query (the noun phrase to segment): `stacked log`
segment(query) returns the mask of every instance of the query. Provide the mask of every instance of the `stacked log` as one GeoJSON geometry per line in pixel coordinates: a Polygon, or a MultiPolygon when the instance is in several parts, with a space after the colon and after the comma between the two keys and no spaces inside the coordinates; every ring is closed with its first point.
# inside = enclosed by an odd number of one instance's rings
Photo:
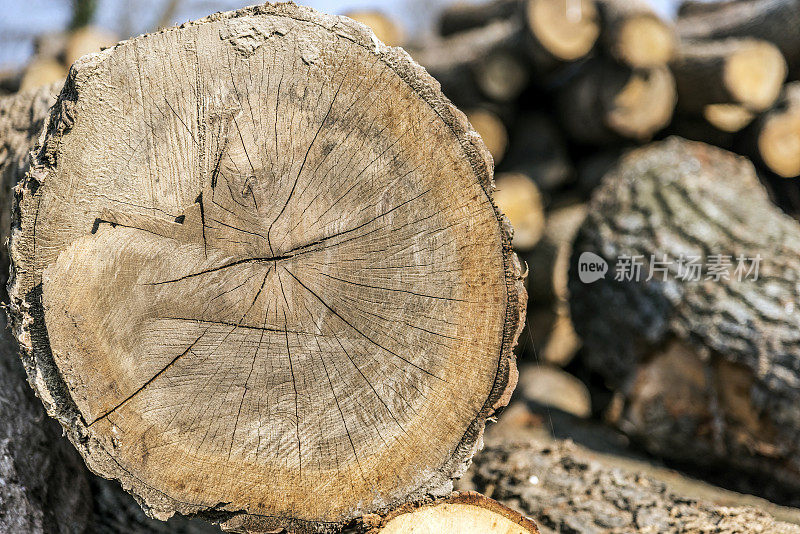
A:
{"type": "Polygon", "coordinates": [[[753,166],[742,157],[706,145],[673,138],[628,154],[597,190],[574,244],[570,274],[570,305],[576,329],[583,340],[583,362],[602,375],[619,397],[611,420],[654,454],[686,462],[730,466],[778,480],[788,488],[800,488],[800,422],[796,408],[800,399],[800,351],[800,323],[794,306],[800,286],[800,224],[773,205],[756,177],[753,166]],[[608,265],[604,278],[586,280],[581,265],[586,254],[608,265]]]}
{"type": "MultiPolygon", "coordinates": [[[[153,518],[165,520],[175,514],[196,515],[235,531],[330,531],[426,498],[447,496],[481,442],[485,422],[508,403],[516,381],[514,349],[526,308],[521,266],[511,247],[511,229],[492,199],[491,155],[464,115],[441,95],[436,83],[400,50],[383,45],[361,24],[286,3],[247,8],[132,39],[76,62],[33,147],[30,168],[17,186],[11,247],[10,316],[30,383],[93,472],[120,482],[153,518]],[[196,76],[190,92],[177,65],[187,65],[196,76]],[[263,77],[253,75],[254,65],[263,65],[263,77]],[[254,104],[266,94],[272,103],[254,104]]],[[[534,525],[517,517],[522,532],[536,532],[534,525]]]]}

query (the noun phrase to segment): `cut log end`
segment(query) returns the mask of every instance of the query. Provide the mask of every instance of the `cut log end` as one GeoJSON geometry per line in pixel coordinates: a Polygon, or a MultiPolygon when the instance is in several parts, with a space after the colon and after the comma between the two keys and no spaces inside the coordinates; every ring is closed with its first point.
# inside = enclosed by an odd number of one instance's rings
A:
{"type": "Polygon", "coordinates": [[[663,66],[671,60],[675,52],[676,40],[675,34],[671,27],[654,15],[644,14],[626,20],[619,30],[617,48],[620,59],[632,67],[643,68],[663,66]]]}
{"type": "Polygon", "coordinates": [[[456,533],[461,534],[540,534],[535,523],[518,512],[476,492],[462,492],[429,504],[407,506],[392,514],[382,521],[381,525],[369,531],[370,534],[406,534],[412,532],[418,534],[456,533]]]}
{"type": "Polygon", "coordinates": [[[528,24],[533,34],[545,49],[558,59],[568,61],[579,59],[589,53],[598,38],[599,30],[598,13],[594,3],[590,0],[580,0],[573,2],[565,2],[561,0],[528,0],[526,10],[528,24]]]}
{"type": "Polygon", "coordinates": [[[622,135],[629,138],[645,140],[651,137],[654,133],[667,125],[672,117],[676,100],[674,79],[667,68],[661,68],[632,72],[626,82],[616,94],[608,95],[607,114],[606,121],[611,128],[622,135]]]}
{"type": "Polygon", "coordinates": [[[739,131],[751,123],[755,116],[752,112],[740,105],[736,104],[710,104],[705,107],[703,111],[703,117],[714,127],[724,132],[734,133],[739,131]]]}
{"type": "Polygon", "coordinates": [[[509,219],[514,229],[514,234],[512,244],[517,250],[529,250],[538,242],[544,232],[545,222],[544,208],[540,191],[533,180],[524,174],[516,173],[504,173],[497,176],[494,198],[501,210],[509,219]]]}
{"type": "Polygon", "coordinates": [[[753,111],[760,111],[766,109],[775,101],[779,94],[787,72],[786,62],[776,46],[766,41],[749,40],[727,58],[724,73],[724,82],[735,99],[753,111]]]}
{"type": "Polygon", "coordinates": [[[467,117],[473,127],[482,138],[494,160],[496,165],[503,159],[508,145],[508,135],[507,130],[503,122],[496,114],[484,109],[476,109],[467,112],[467,117]]]}
{"type": "Polygon", "coordinates": [[[491,164],[488,152],[462,115],[437,91],[437,84],[402,52],[379,44],[360,25],[288,3],[247,8],[134,39],[76,62],[47,126],[27,179],[17,189],[18,206],[12,239],[11,313],[32,383],[93,471],[122,481],[154,517],[164,519],[176,512],[206,516],[238,530],[334,528],[367,513],[384,511],[424,495],[449,491],[452,478],[462,473],[480,441],[486,419],[509,400],[516,378],[513,352],[525,303],[520,264],[511,251],[509,232],[491,197],[491,164]]]}
{"type": "Polygon", "coordinates": [[[800,175],[800,112],[782,114],[771,118],[763,126],[758,136],[758,149],[765,164],[777,174],[783,177],[796,177],[800,175]]]}
{"type": "Polygon", "coordinates": [[[405,33],[398,23],[382,12],[373,10],[357,10],[346,12],[344,15],[354,20],[367,26],[374,32],[376,37],[388,46],[402,46],[405,40],[405,33]]]}

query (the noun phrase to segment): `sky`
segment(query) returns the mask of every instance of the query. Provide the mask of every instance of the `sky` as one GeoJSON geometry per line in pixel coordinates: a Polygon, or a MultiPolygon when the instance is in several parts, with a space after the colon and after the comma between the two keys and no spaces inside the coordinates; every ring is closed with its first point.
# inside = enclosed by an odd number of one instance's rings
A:
{"type": "MultiPolygon", "coordinates": [[[[22,65],[31,56],[34,36],[45,33],[59,31],[68,24],[70,15],[70,0],[0,0],[0,13],[4,13],[0,20],[0,69],[22,65]]],[[[112,30],[123,38],[152,30],[164,8],[167,0],[98,0],[99,4],[95,24],[112,30]]],[[[402,21],[411,34],[417,31],[420,21],[432,21],[438,7],[456,0],[297,0],[298,2],[328,13],[339,14],[355,8],[378,8],[402,21]]],[[[178,23],[199,18],[217,11],[226,11],[252,4],[255,0],[181,0],[172,22],[178,23]]],[[[672,15],[679,0],[647,0],[661,13],[666,16],[672,15]]]]}

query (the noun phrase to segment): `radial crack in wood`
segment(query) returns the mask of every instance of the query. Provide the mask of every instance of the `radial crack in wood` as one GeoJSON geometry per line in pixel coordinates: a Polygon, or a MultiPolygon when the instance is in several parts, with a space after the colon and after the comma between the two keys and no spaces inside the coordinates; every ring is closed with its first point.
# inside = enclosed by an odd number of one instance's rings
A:
{"type": "Polygon", "coordinates": [[[58,419],[93,471],[121,481],[152,515],[199,514],[240,532],[285,528],[301,531],[332,530],[367,513],[381,512],[430,494],[448,493],[480,442],[486,419],[507,403],[517,377],[512,353],[526,305],[519,262],[510,250],[510,227],[492,202],[491,159],[476,132],[438,90],[438,85],[401,50],[383,46],[361,25],[286,3],[243,9],[134,39],[75,63],[34,156],[31,173],[17,189],[18,206],[12,240],[13,273],[10,287],[14,326],[31,379],[50,414],[58,419]]]}

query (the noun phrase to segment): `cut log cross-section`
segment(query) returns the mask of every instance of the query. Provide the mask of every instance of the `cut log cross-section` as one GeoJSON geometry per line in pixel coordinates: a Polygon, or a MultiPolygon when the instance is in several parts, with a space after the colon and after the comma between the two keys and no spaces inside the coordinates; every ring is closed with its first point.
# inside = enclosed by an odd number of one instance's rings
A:
{"type": "Polygon", "coordinates": [[[33,385],[93,471],[121,481],[156,518],[179,512],[221,520],[224,528],[252,531],[284,527],[296,530],[331,529],[367,513],[384,511],[422,495],[448,492],[479,444],[486,418],[507,402],[516,380],[513,353],[525,302],[519,263],[511,252],[510,231],[491,199],[491,158],[467,120],[438,92],[436,83],[401,51],[383,46],[361,25],[286,3],[248,8],[128,41],[75,63],[34,157],[30,176],[20,185],[12,247],[13,274],[10,288],[15,328],[33,385]]]}

